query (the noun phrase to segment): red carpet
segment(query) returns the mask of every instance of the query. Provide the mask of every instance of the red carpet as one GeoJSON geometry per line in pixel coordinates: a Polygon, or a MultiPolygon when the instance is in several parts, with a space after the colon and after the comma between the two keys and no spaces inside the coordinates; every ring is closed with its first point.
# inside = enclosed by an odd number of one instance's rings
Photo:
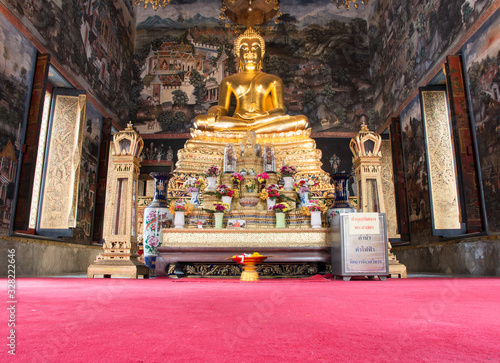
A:
{"type": "MultiPolygon", "coordinates": [[[[290,362],[500,362],[500,278],[454,279],[425,278],[381,281],[332,281],[325,283],[301,283],[291,280],[274,283],[214,283],[210,282],[178,283],[170,279],[133,280],[109,279],[17,278],[16,357],[7,354],[7,309],[1,309],[3,343],[0,354],[0,362],[290,362]]],[[[4,301],[8,300],[4,287],[4,301]]],[[[8,280],[1,279],[5,287],[8,280]]]]}

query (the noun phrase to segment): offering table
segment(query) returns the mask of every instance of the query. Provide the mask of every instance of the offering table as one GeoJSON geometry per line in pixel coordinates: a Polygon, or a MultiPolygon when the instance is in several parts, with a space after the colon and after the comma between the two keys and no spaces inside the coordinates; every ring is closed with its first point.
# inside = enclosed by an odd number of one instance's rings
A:
{"type": "Polygon", "coordinates": [[[188,274],[211,276],[228,276],[238,274],[239,266],[228,267],[227,258],[236,254],[257,252],[271,256],[261,265],[260,270],[265,271],[264,275],[309,275],[324,272],[326,264],[330,264],[331,254],[330,229],[326,228],[288,229],[281,230],[271,229],[221,229],[163,229],[163,243],[158,249],[160,257],[157,261],[156,268],[157,277],[173,273],[181,277],[188,274]]]}

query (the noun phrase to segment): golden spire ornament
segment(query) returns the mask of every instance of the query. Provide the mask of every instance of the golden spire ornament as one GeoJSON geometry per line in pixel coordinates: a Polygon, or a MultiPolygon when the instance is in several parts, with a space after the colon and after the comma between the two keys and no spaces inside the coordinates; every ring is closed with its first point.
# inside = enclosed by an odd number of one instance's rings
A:
{"type": "Polygon", "coordinates": [[[169,3],[170,5],[171,0],[138,0],[134,0],[134,5],[138,6],[144,1],[144,9],[145,7],[145,10],[150,2],[152,6],[155,11],[160,7],[161,7],[165,8],[169,3]]]}

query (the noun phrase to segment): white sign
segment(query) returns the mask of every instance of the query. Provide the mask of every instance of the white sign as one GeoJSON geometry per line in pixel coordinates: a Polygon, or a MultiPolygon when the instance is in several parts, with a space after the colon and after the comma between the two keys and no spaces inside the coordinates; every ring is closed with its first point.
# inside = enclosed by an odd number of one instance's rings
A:
{"type": "Polygon", "coordinates": [[[379,213],[353,213],[349,215],[349,234],[353,235],[354,234],[378,234],[380,233],[379,213]]]}

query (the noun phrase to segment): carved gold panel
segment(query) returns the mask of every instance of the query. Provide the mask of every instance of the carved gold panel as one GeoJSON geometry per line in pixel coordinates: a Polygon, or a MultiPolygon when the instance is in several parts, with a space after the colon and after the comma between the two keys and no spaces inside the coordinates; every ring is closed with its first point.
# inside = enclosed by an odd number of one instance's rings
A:
{"type": "Polygon", "coordinates": [[[395,195],[394,187],[391,142],[390,140],[382,140],[381,150],[382,158],[381,178],[382,182],[382,187],[385,207],[387,226],[387,233],[389,238],[400,238],[397,229],[397,219],[395,195]]]}
{"type": "Polygon", "coordinates": [[[447,96],[444,90],[421,91],[427,153],[429,178],[429,187],[431,199],[433,226],[435,230],[461,229],[460,221],[459,200],[457,188],[456,170],[451,129],[449,119],[449,112],[447,102],[447,96]]]}
{"type": "Polygon", "coordinates": [[[66,229],[76,227],[78,190],[78,185],[80,173],[80,168],[82,141],[83,122],[85,118],[86,96],[82,95],[77,96],[57,95],[53,108],[53,117],[50,135],[50,139],[44,183],[43,199],[39,227],[43,229],[66,229]]]}

